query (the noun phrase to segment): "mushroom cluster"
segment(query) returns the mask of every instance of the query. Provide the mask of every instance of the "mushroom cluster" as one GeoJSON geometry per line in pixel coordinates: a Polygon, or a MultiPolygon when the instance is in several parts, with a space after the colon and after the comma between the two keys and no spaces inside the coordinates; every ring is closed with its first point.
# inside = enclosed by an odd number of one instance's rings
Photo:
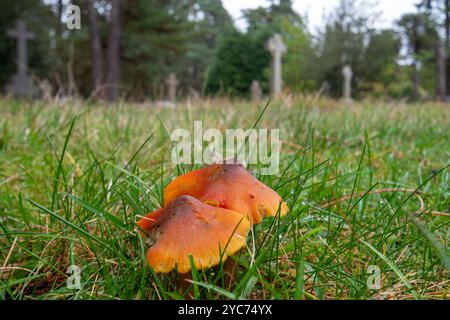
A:
{"type": "Polygon", "coordinates": [[[138,225],[143,232],[147,233],[153,243],[147,251],[147,260],[156,273],[168,273],[175,269],[181,274],[189,273],[191,267],[191,255],[196,269],[203,270],[214,266],[222,262],[245,246],[247,235],[252,225],[260,223],[264,217],[277,215],[284,216],[289,208],[276,192],[258,180],[252,175],[240,164],[213,164],[180,176],[171,182],[164,190],[164,207],[153,212],[138,221],[138,225]]]}

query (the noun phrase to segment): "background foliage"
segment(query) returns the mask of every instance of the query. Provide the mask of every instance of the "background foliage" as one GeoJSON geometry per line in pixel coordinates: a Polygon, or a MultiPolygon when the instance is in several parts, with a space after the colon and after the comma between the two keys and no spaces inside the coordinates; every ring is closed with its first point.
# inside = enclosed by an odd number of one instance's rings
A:
{"type": "MultiPolygon", "coordinates": [[[[291,0],[272,1],[268,6],[243,11],[242,19],[247,28],[238,28],[220,0],[132,0],[125,2],[117,1],[120,11],[120,41],[119,56],[120,78],[117,85],[122,96],[131,100],[160,99],[165,97],[165,78],[174,71],[181,80],[179,95],[229,95],[248,96],[251,80],[259,80],[264,91],[268,93],[270,73],[270,55],[265,48],[268,37],[278,31],[289,49],[283,58],[285,91],[294,92],[309,92],[318,91],[336,97],[342,93],[342,66],[350,64],[354,72],[353,84],[355,97],[368,96],[417,99],[435,96],[437,91],[437,69],[436,46],[439,41],[444,42],[447,50],[449,33],[448,1],[442,0],[418,1],[417,11],[403,14],[392,28],[378,29],[373,26],[382,18],[373,5],[361,0],[356,1],[342,0],[325,18],[323,28],[314,33],[307,27],[307,17],[301,16],[293,10],[291,0]]],[[[4,6],[11,9],[0,11],[0,60],[7,62],[0,65],[0,87],[5,86],[15,69],[14,40],[6,37],[6,30],[14,25],[16,18],[24,19],[37,36],[30,44],[30,67],[36,78],[50,80],[54,92],[63,95],[79,94],[88,98],[96,88],[93,82],[93,56],[90,31],[93,23],[88,18],[92,3],[102,51],[101,64],[105,71],[109,70],[108,62],[112,0],[75,0],[71,1],[53,0],[27,0],[19,1],[5,0],[4,6]],[[81,30],[69,31],[64,24],[66,10],[69,4],[79,5],[83,12],[81,30]]]]}

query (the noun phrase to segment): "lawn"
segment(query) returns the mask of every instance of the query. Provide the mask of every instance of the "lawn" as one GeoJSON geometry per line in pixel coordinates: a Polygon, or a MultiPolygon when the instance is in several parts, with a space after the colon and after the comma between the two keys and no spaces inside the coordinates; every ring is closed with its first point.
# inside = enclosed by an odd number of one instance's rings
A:
{"type": "Polygon", "coordinates": [[[252,104],[244,101],[214,100],[181,103],[173,109],[123,103],[116,106],[107,106],[76,101],[59,103],[0,101],[0,299],[177,299],[183,297],[176,289],[177,274],[155,275],[145,260],[146,243],[135,226],[139,217],[161,206],[163,188],[176,176],[193,168],[189,166],[177,167],[170,160],[171,142],[167,134],[177,128],[191,128],[194,120],[202,120],[204,128],[252,128],[255,123],[261,128],[279,128],[282,145],[279,176],[258,176],[258,165],[250,168],[260,180],[278,192],[291,209],[286,217],[268,219],[256,226],[247,240],[248,248],[233,258],[239,266],[233,287],[225,288],[221,267],[193,272],[195,297],[202,299],[246,298],[251,299],[446,299],[450,298],[449,259],[450,222],[449,208],[450,110],[448,105],[435,103],[413,104],[376,101],[355,102],[350,105],[313,97],[299,97],[284,101],[272,101],[263,114],[264,103],[252,104]],[[81,289],[73,288],[69,265],[80,267],[81,289]]]}

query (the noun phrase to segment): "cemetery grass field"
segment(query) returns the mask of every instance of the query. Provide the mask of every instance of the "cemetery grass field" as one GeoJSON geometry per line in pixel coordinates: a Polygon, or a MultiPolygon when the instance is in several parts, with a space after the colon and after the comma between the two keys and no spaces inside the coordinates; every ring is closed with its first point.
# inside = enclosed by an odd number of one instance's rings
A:
{"type": "Polygon", "coordinates": [[[221,267],[193,273],[193,291],[197,299],[449,299],[449,251],[450,225],[449,201],[450,117],[448,106],[435,103],[413,104],[370,101],[355,102],[349,105],[330,100],[306,96],[283,101],[272,101],[263,113],[265,103],[255,104],[243,101],[217,100],[180,103],[175,109],[129,104],[108,106],[78,102],[27,103],[3,99],[0,103],[0,299],[183,299],[176,287],[176,274],[155,275],[145,261],[146,245],[136,228],[136,219],[161,206],[163,188],[177,175],[192,169],[189,165],[178,169],[170,162],[171,143],[168,134],[177,128],[191,128],[194,120],[203,120],[203,129],[252,128],[256,123],[259,128],[279,128],[282,145],[279,176],[258,176],[262,181],[277,191],[291,208],[286,218],[266,220],[255,227],[247,242],[249,247],[233,258],[239,265],[234,286],[226,288],[221,267]],[[67,285],[70,265],[80,266],[81,288],[77,289],[67,285]],[[377,269],[380,273],[379,287],[376,281],[377,269]]]}

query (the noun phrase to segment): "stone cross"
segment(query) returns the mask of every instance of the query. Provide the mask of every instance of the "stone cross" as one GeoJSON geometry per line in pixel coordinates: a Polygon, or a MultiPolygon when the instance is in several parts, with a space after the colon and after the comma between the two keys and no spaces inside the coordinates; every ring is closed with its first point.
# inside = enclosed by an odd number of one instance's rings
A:
{"type": "Polygon", "coordinates": [[[269,40],[267,44],[267,49],[271,54],[273,58],[272,63],[272,71],[271,88],[271,92],[274,97],[280,94],[282,90],[282,68],[281,63],[282,55],[288,50],[283,42],[280,34],[276,33],[269,40]]]}
{"type": "Polygon", "coordinates": [[[17,66],[17,72],[13,77],[11,82],[11,88],[14,94],[18,96],[36,96],[38,93],[38,89],[34,86],[31,78],[27,74],[28,69],[27,46],[27,41],[34,38],[34,34],[27,30],[25,22],[21,20],[16,20],[16,28],[14,29],[7,30],[7,36],[17,39],[16,51],[17,58],[16,62],[17,66]]]}
{"type": "Polygon", "coordinates": [[[17,40],[17,74],[25,75],[27,71],[27,40],[34,38],[34,34],[28,31],[25,24],[23,20],[16,20],[16,29],[11,29],[7,31],[7,36],[18,39],[17,40]]]}
{"type": "Polygon", "coordinates": [[[251,97],[252,101],[258,102],[259,101],[262,99],[262,90],[259,81],[255,80],[253,80],[250,87],[251,93],[251,97]]]}
{"type": "Polygon", "coordinates": [[[168,100],[174,102],[176,98],[176,94],[177,86],[179,85],[179,81],[174,73],[171,73],[168,78],[167,77],[166,83],[168,87],[168,100]]]}
{"type": "Polygon", "coordinates": [[[348,102],[352,100],[351,95],[351,84],[353,73],[352,69],[349,65],[345,65],[342,70],[342,74],[344,78],[343,95],[344,100],[348,102]]]}

